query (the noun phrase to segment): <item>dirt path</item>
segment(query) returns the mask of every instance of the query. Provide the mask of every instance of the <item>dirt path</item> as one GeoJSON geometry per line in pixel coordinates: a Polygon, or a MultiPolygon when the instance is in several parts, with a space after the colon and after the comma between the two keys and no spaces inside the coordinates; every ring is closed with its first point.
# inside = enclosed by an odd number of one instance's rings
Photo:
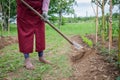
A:
{"type": "Polygon", "coordinates": [[[6,37],[0,37],[0,49],[4,48],[4,47],[14,43],[17,43],[18,41],[16,36],[8,36],[6,37]]]}
{"type": "MultiPolygon", "coordinates": [[[[92,49],[88,47],[87,48],[87,44],[86,46],[81,40],[83,40],[78,36],[74,36],[73,39],[79,43],[85,46],[85,53],[83,57],[75,60],[76,57],[78,57],[78,55],[73,57],[75,58],[73,59],[72,57],[72,62],[73,60],[72,64],[74,72],[73,71],[73,76],[70,77],[70,80],[115,80],[116,76],[118,75],[118,71],[115,66],[111,63],[109,63],[106,61],[104,56],[98,55],[98,52],[94,49],[92,49]]],[[[73,49],[71,53],[74,53],[70,55],[77,54],[79,54],[77,53],[79,52],[75,53],[75,49],[74,51],[73,49]]]]}

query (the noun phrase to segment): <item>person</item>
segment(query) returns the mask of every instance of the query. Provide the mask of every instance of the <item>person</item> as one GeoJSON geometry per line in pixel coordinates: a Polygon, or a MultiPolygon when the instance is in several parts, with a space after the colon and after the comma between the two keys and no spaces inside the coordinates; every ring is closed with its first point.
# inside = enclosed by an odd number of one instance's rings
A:
{"type": "MultiPolygon", "coordinates": [[[[22,3],[21,0],[17,0],[17,23],[18,37],[19,47],[20,53],[21,51],[24,55],[25,61],[25,67],[28,69],[35,69],[35,68],[30,59],[29,54],[33,52],[33,47],[34,41],[35,39],[35,47],[36,47],[35,51],[38,52],[38,57],[39,61],[47,64],[50,64],[50,61],[46,60],[44,57],[44,52],[43,52],[45,49],[45,22],[31,10],[22,3]]],[[[49,6],[50,0],[23,0],[26,2],[41,14],[42,14],[45,19],[47,19],[48,8],[49,6]]]]}

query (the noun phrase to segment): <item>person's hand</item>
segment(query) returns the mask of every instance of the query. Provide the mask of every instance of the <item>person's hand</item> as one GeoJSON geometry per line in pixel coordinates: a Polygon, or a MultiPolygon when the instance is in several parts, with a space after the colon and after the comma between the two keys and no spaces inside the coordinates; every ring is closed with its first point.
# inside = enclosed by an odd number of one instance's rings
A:
{"type": "Polygon", "coordinates": [[[49,20],[48,19],[48,13],[44,11],[43,10],[42,16],[44,17],[45,21],[49,20]]]}

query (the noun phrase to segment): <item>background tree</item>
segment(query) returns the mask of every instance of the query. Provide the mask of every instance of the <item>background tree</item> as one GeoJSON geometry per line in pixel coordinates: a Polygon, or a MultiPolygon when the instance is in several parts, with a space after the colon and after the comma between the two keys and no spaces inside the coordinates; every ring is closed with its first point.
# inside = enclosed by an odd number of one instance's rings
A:
{"type": "MultiPolygon", "coordinates": [[[[120,64],[120,3],[119,5],[119,33],[118,46],[118,61],[120,64]]],[[[120,65],[119,63],[119,67],[120,69],[120,65]]]]}
{"type": "MultiPolygon", "coordinates": [[[[98,41],[97,41],[98,40],[97,38],[98,38],[98,0],[96,0],[96,12],[92,4],[91,4],[95,15],[96,15],[96,44],[98,41]]],[[[92,2],[91,3],[92,3],[92,2]]]]}
{"type": "Polygon", "coordinates": [[[105,20],[104,11],[104,7],[107,2],[107,0],[91,0],[91,1],[100,7],[102,12],[102,29],[101,27],[102,40],[103,44],[105,41],[105,20]]]}
{"type": "Polygon", "coordinates": [[[112,45],[112,0],[109,0],[110,6],[109,10],[110,14],[109,21],[109,52],[110,52],[112,45]]]}
{"type": "Polygon", "coordinates": [[[14,14],[15,16],[15,12],[16,8],[15,10],[16,6],[16,1],[14,0],[0,0],[1,9],[2,15],[2,24],[1,24],[3,32],[4,31],[8,31],[9,33],[10,29],[9,22],[9,18],[13,16],[14,14]],[[12,6],[11,7],[11,5],[12,5],[12,6]],[[11,8],[12,8],[12,9],[11,10],[11,8]],[[12,15],[11,16],[11,14],[12,14],[12,15]]]}
{"type": "Polygon", "coordinates": [[[9,2],[4,0],[1,0],[0,3],[2,10],[2,17],[3,25],[2,23],[3,30],[6,30],[7,32],[8,27],[8,23],[9,13],[9,9],[8,5],[9,7],[9,2]]]}
{"type": "MultiPolygon", "coordinates": [[[[52,16],[56,14],[59,15],[59,26],[62,24],[62,19],[63,13],[68,14],[73,14],[74,12],[73,6],[75,2],[75,0],[51,0],[50,5],[49,15],[50,14],[52,16]]],[[[60,28],[61,27],[59,27],[59,28],[60,28]]]]}
{"type": "Polygon", "coordinates": [[[119,38],[118,36],[118,66],[120,69],[120,1],[118,0],[112,0],[113,6],[117,5],[119,10],[119,15],[118,19],[119,17],[119,21],[118,28],[119,26],[118,34],[119,38]]]}

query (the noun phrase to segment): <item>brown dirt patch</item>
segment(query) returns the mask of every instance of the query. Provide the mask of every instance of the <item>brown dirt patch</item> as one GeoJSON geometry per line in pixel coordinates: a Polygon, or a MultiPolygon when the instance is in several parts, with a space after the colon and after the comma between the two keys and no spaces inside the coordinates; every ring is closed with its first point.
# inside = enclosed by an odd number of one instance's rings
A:
{"type": "MultiPolygon", "coordinates": [[[[72,39],[78,43],[84,46],[84,52],[78,51],[76,50],[72,47],[73,50],[72,50],[70,55],[73,68],[74,71],[72,77],[71,75],[70,80],[115,80],[115,79],[118,75],[119,73],[117,69],[114,64],[115,63],[109,63],[105,58],[107,57],[97,54],[100,52],[95,49],[97,48],[90,48],[82,41],[81,37],[77,35],[78,36],[73,36],[72,39]]],[[[95,41],[94,42],[95,37],[94,35],[88,35],[87,37],[92,40],[93,40],[94,43],[95,41]]],[[[100,38],[99,41],[101,41],[100,38]]],[[[115,42],[117,41],[113,41],[115,42]]],[[[117,43],[113,43],[115,44],[117,43]]]]}
{"type": "Polygon", "coordinates": [[[12,36],[9,36],[5,37],[0,37],[0,49],[4,48],[4,47],[14,43],[17,43],[18,42],[17,37],[12,36]]]}

